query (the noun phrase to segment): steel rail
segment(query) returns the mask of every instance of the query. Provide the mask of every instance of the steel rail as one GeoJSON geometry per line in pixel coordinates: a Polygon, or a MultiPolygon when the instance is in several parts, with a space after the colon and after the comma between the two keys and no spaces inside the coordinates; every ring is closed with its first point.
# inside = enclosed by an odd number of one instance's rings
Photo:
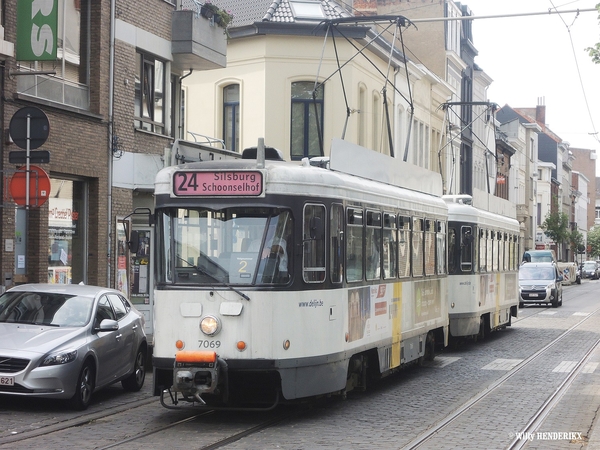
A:
{"type": "MultiPolygon", "coordinates": [[[[449,414],[401,448],[404,450],[409,450],[416,449],[475,405],[494,392],[507,381],[529,365],[555,345],[560,342],[589,319],[600,311],[600,307],[568,329],[564,331],[561,335],[521,362],[507,373],[496,380],[486,388],[460,406],[453,412],[449,414]]],[[[551,402],[547,401],[533,417],[533,418],[527,426],[539,425],[535,418],[542,417],[546,406],[550,406],[551,402]]],[[[587,359],[590,354],[600,342],[600,340],[593,345],[591,350],[581,359],[587,359]]],[[[565,380],[557,390],[568,387],[565,380]]],[[[578,369],[578,374],[583,362],[582,361],[576,366],[578,369]]],[[[555,392],[549,397],[551,399],[559,394],[555,392]]]]}

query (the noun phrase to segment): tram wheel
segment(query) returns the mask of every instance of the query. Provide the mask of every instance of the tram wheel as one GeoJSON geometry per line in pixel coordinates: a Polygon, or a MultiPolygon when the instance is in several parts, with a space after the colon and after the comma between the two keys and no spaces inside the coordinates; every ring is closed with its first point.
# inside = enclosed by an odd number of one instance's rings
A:
{"type": "Polygon", "coordinates": [[[425,346],[424,361],[433,361],[435,356],[435,337],[432,331],[429,331],[426,338],[425,346]]]}

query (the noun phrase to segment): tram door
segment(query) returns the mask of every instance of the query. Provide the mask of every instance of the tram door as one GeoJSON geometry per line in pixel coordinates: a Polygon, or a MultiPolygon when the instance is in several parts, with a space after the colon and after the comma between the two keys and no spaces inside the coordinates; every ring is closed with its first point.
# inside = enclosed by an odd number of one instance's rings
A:
{"type": "Polygon", "coordinates": [[[133,225],[133,230],[138,232],[139,245],[137,253],[131,253],[130,276],[130,300],[135,306],[145,317],[145,332],[149,335],[153,335],[153,260],[152,253],[153,237],[151,228],[133,225]]]}

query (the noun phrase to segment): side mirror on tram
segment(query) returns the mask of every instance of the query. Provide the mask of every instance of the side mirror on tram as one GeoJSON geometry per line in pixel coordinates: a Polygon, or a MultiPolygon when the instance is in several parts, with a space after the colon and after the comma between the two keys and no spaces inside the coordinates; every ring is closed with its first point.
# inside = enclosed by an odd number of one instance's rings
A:
{"type": "Polygon", "coordinates": [[[314,240],[323,240],[325,232],[323,222],[320,217],[312,217],[310,220],[310,238],[314,240]]]}
{"type": "Polygon", "coordinates": [[[128,247],[131,253],[137,253],[139,249],[139,232],[136,230],[132,230],[128,241],[127,242],[128,247]]]}

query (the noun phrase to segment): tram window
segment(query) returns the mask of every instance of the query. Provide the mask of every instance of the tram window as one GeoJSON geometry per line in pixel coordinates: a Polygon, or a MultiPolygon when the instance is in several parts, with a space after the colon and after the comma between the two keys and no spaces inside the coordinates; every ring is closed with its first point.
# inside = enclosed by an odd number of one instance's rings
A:
{"type": "Polygon", "coordinates": [[[504,248],[505,271],[507,271],[511,270],[510,261],[510,235],[507,233],[505,233],[504,248]]]}
{"type": "Polygon", "coordinates": [[[487,234],[486,230],[480,230],[479,237],[479,268],[480,272],[486,272],[487,268],[486,263],[487,265],[487,259],[486,255],[487,249],[487,234]]]}
{"type": "Polygon", "coordinates": [[[406,278],[411,276],[411,266],[410,243],[411,243],[410,228],[411,222],[409,217],[405,216],[400,216],[398,219],[398,276],[401,278],[406,278]]]}
{"type": "Polygon", "coordinates": [[[505,235],[502,231],[498,233],[499,239],[498,239],[499,261],[499,271],[505,271],[506,269],[505,258],[505,235]]]}
{"type": "Polygon", "coordinates": [[[487,254],[487,260],[486,265],[488,273],[489,272],[493,271],[493,239],[492,235],[488,230],[487,235],[487,251],[486,256],[487,254]]]}
{"type": "Polygon", "coordinates": [[[381,225],[381,212],[367,211],[366,232],[365,262],[366,276],[367,280],[372,280],[379,279],[381,270],[381,236],[382,232],[381,225]]]}
{"type": "Polygon", "coordinates": [[[418,277],[423,276],[424,270],[424,226],[423,219],[417,218],[413,218],[412,237],[412,247],[411,260],[413,276],[418,277]]]}
{"type": "Polygon", "coordinates": [[[344,234],[343,230],[344,224],[344,215],[343,206],[340,204],[334,204],[331,206],[330,235],[330,275],[332,283],[341,283],[343,280],[343,273],[344,269],[343,264],[344,234]]]}
{"type": "Polygon", "coordinates": [[[470,273],[473,267],[473,245],[474,241],[473,236],[473,231],[471,226],[461,226],[461,237],[460,264],[460,268],[461,272],[465,272],[470,273]]]}
{"type": "Polygon", "coordinates": [[[446,274],[446,223],[441,221],[436,221],[436,274],[446,274]]]}
{"type": "Polygon", "coordinates": [[[448,271],[450,274],[454,274],[456,270],[456,255],[457,250],[456,233],[456,229],[451,226],[448,230],[448,271]]]}
{"type": "Polygon", "coordinates": [[[314,227],[316,223],[326,224],[326,211],[324,205],[307,204],[304,208],[303,237],[303,278],[306,283],[314,283],[323,282],[325,278],[325,246],[325,239],[322,233],[315,233],[314,227]]]}
{"type": "Polygon", "coordinates": [[[509,238],[509,264],[510,270],[516,270],[518,264],[516,261],[516,255],[518,254],[516,250],[517,241],[517,237],[513,235],[509,238]]]}
{"type": "Polygon", "coordinates": [[[363,225],[363,211],[355,208],[348,208],[347,213],[347,229],[346,252],[346,278],[348,282],[359,281],[363,281],[363,225]]]}
{"type": "Polygon", "coordinates": [[[397,240],[396,217],[394,214],[384,213],[383,234],[382,256],[383,262],[383,277],[386,279],[395,278],[397,273],[397,250],[396,252],[397,240]]]}
{"type": "Polygon", "coordinates": [[[425,222],[424,245],[425,271],[425,275],[435,275],[435,232],[434,221],[426,218],[425,222]]]}
{"type": "Polygon", "coordinates": [[[499,234],[496,232],[492,231],[491,234],[492,240],[491,238],[492,244],[492,270],[496,273],[499,269],[499,256],[500,258],[499,251],[499,234]]]}

